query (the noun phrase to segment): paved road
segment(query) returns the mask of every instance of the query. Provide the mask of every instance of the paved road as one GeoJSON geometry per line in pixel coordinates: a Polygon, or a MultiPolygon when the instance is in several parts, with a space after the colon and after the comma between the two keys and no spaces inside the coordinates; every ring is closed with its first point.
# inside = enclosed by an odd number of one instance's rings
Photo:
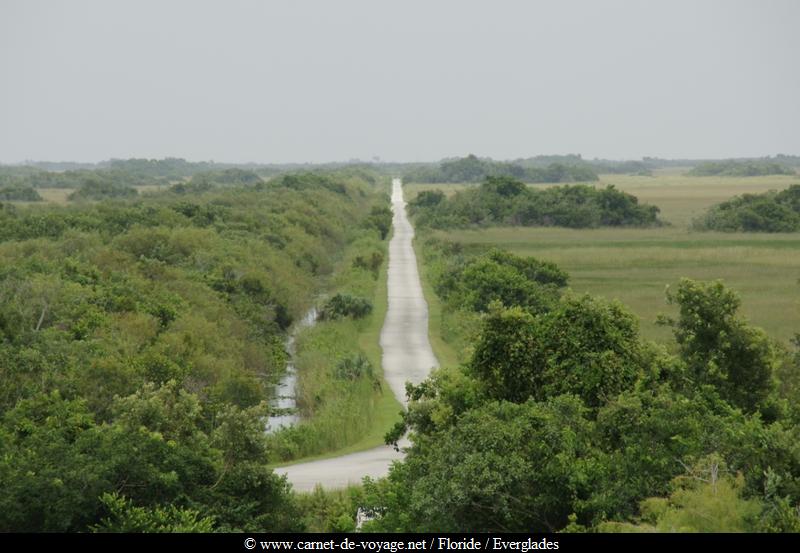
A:
{"type": "MultiPolygon", "coordinates": [[[[396,397],[405,406],[405,381],[418,383],[425,379],[432,368],[439,366],[428,341],[428,312],[422,289],[412,242],[414,231],[407,217],[400,179],[394,179],[392,192],[393,224],[394,232],[389,247],[388,286],[388,308],[381,334],[382,360],[385,378],[396,397]]],[[[359,483],[364,476],[377,477],[385,476],[392,461],[401,459],[403,454],[386,445],[369,450],[334,458],[289,466],[275,469],[278,474],[286,474],[296,491],[311,491],[317,483],[326,488],[342,488],[351,483],[359,483]]],[[[408,442],[401,442],[401,447],[408,442]]]]}

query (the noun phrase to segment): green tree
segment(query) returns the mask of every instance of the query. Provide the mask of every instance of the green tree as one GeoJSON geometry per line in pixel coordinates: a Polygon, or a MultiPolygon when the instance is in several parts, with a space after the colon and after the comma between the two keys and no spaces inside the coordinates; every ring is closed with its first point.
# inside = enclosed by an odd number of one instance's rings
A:
{"type": "Polygon", "coordinates": [[[173,506],[147,508],[134,506],[129,500],[114,493],[106,493],[101,496],[100,501],[108,512],[107,516],[101,519],[100,523],[91,527],[92,532],[99,533],[207,533],[213,531],[213,519],[208,517],[201,517],[197,511],[173,506]]]}
{"type": "Polygon", "coordinates": [[[641,506],[642,523],[638,525],[610,523],[599,524],[598,531],[639,532],[643,531],[667,533],[710,533],[751,532],[756,530],[758,518],[762,509],[760,501],[743,497],[743,477],[727,473],[724,462],[715,454],[701,460],[689,469],[688,473],[675,478],[673,485],[674,491],[666,498],[652,497],[642,501],[641,506]]]}
{"type": "Polygon", "coordinates": [[[472,358],[468,366],[469,373],[479,380],[485,387],[490,397],[516,402],[523,402],[532,397],[542,397],[546,357],[534,318],[531,314],[518,307],[504,309],[495,303],[483,321],[481,332],[472,358]]]}
{"type": "Polygon", "coordinates": [[[392,213],[391,209],[385,206],[375,206],[372,209],[367,219],[365,224],[369,227],[377,229],[380,235],[381,240],[386,239],[391,228],[392,222],[392,213]]]}
{"type": "Polygon", "coordinates": [[[597,408],[632,386],[647,371],[647,361],[639,339],[637,325],[633,316],[619,305],[583,296],[564,299],[550,312],[535,318],[516,307],[507,311],[496,305],[484,319],[473,357],[469,364],[470,373],[484,383],[492,397],[519,402],[531,397],[541,400],[563,394],[576,394],[590,407],[597,408]]]}
{"type": "Polygon", "coordinates": [[[368,506],[381,515],[370,528],[386,531],[490,532],[505,531],[554,531],[563,527],[571,513],[580,508],[580,499],[588,494],[596,477],[598,465],[594,460],[590,443],[591,423],[584,417],[585,411],[580,401],[573,397],[558,397],[543,403],[525,403],[491,402],[463,414],[454,425],[432,435],[417,435],[414,446],[403,463],[393,467],[386,483],[367,482],[368,506]]]}
{"type": "Polygon", "coordinates": [[[668,295],[668,301],[679,306],[678,320],[666,320],[674,328],[674,334],[679,346],[681,356],[686,363],[691,377],[696,384],[710,384],[716,387],[724,399],[748,412],[767,408],[770,395],[775,389],[773,375],[778,359],[773,344],[763,331],[749,325],[737,315],[741,302],[738,295],[718,281],[705,283],[682,278],[675,293],[668,295]]]}

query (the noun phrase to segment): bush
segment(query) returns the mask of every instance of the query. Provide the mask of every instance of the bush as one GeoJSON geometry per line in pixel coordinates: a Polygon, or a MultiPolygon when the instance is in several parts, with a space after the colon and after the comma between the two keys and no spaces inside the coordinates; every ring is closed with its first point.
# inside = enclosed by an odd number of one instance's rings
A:
{"type": "Polygon", "coordinates": [[[713,230],[731,232],[739,231],[762,232],[795,232],[800,231],[800,185],[793,185],[778,193],[772,191],[762,194],[745,194],[713,206],[698,220],[694,222],[694,227],[699,230],[713,230]]]}
{"type": "Polygon", "coordinates": [[[379,273],[380,268],[383,262],[384,257],[382,253],[378,251],[375,251],[368,255],[360,255],[355,257],[353,261],[353,267],[371,271],[374,278],[377,278],[379,273]]]}
{"type": "Polygon", "coordinates": [[[739,176],[790,175],[795,174],[795,171],[788,167],[775,162],[765,161],[743,161],[730,160],[719,162],[705,162],[698,165],[688,172],[689,175],[696,176],[739,176]]]}
{"type": "Polygon", "coordinates": [[[44,200],[42,198],[36,190],[29,186],[12,186],[14,185],[0,188],[0,200],[11,201],[27,201],[31,202],[44,200]]]}
{"type": "Polygon", "coordinates": [[[328,300],[319,312],[319,318],[322,320],[334,320],[345,317],[350,317],[354,319],[362,318],[371,313],[373,307],[371,302],[367,299],[339,293],[328,300]]]}
{"type": "Polygon", "coordinates": [[[120,184],[112,180],[108,180],[97,178],[89,178],[77,190],[68,196],[69,201],[82,200],[96,200],[114,198],[130,198],[138,195],[137,190],[130,186],[120,184]]]}
{"type": "Polygon", "coordinates": [[[344,358],[337,363],[332,372],[334,378],[342,380],[358,380],[365,377],[372,379],[374,376],[374,370],[372,365],[368,358],[363,353],[359,353],[353,356],[344,358]]]}
{"type": "Polygon", "coordinates": [[[490,177],[509,177],[532,183],[584,182],[598,180],[598,176],[588,164],[576,163],[572,160],[565,162],[554,162],[541,167],[535,166],[523,166],[517,163],[500,162],[487,158],[479,158],[472,153],[465,157],[442,161],[438,166],[426,166],[418,167],[406,172],[403,178],[405,182],[436,183],[447,183],[480,182],[490,177]]]}
{"type": "Polygon", "coordinates": [[[437,291],[451,306],[477,312],[486,312],[492,302],[499,301],[506,307],[519,306],[534,314],[549,310],[561,294],[558,289],[566,286],[568,275],[552,263],[545,262],[532,258],[525,258],[497,249],[492,249],[484,254],[457,262],[437,276],[434,285],[437,291]]]}
{"type": "Polygon", "coordinates": [[[662,224],[657,218],[659,207],[639,203],[636,197],[618,190],[612,185],[599,189],[585,185],[562,186],[539,190],[528,188],[520,181],[511,177],[489,177],[478,187],[459,192],[447,199],[434,193],[419,195],[409,203],[410,212],[420,226],[439,228],[463,227],[473,225],[554,226],[576,228],[591,228],[603,226],[627,226],[646,227],[662,224]]]}
{"type": "Polygon", "coordinates": [[[371,211],[370,214],[365,223],[368,228],[374,228],[379,231],[381,240],[386,239],[391,228],[392,220],[392,213],[391,209],[385,206],[374,206],[371,211]]]}

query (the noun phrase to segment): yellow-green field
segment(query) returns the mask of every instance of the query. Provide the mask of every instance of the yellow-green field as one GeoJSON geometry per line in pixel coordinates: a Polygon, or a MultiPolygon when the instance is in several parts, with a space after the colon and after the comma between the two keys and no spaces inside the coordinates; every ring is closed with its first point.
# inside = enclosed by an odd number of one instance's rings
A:
{"type": "MultiPolygon", "coordinates": [[[[436,234],[467,244],[497,245],[516,253],[553,261],[571,274],[571,289],[620,300],[640,316],[644,336],[665,341],[669,336],[669,330],[655,325],[656,314],[672,312],[665,302],[665,289],[683,277],[706,280],[721,279],[742,295],[744,315],[771,335],[787,343],[800,327],[800,233],[788,234],[693,232],[688,227],[690,222],[710,205],[742,193],[781,189],[800,181],[800,176],[779,176],[744,178],[689,177],[678,174],[661,174],[654,177],[603,175],[600,184],[612,184],[639,197],[641,201],[657,205],[662,209],[662,219],[672,222],[672,226],[653,229],[606,229],[581,230],[554,228],[497,228],[443,232],[436,234]]],[[[413,185],[408,185],[407,197],[413,197],[421,190],[433,188],[450,191],[467,185],[413,185]]]]}

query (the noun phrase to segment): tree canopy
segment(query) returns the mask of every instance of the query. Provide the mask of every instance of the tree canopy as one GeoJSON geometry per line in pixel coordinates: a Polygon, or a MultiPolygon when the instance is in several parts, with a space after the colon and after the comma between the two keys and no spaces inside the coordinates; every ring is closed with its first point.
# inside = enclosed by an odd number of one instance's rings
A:
{"type": "Polygon", "coordinates": [[[800,232],[800,184],[795,184],[779,192],[769,192],[762,194],[744,194],[711,207],[694,225],[698,230],[713,230],[729,232],[743,231],[760,232],[800,232]]]}
{"type": "Polygon", "coordinates": [[[586,164],[560,160],[542,166],[535,164],[528,164],[524,165],[513,162],[500,162],[470,154],[463,158],[450,159],[443,161],[436,167],[421,167],[405,171],[403,176],[404,182],[439,183],[478,183],[489,177],[509,176],[526,182],[537,183],[585,182],[598,180],[597,174],[586,164]]]}
{"type": "MultiPolygon", "coordinates": [[[[263,400],[286,366],[285,331],[307,309],[351,241],[381,235],[370,221],[375,206],[386,202],[385,194],[362,178],[334,173],[298,177],[301,187],[258,181],[266,186],[249,185],[251,178],[236,171],[230,184],[200,193],[166,193],[69,205],[1,206],[0,211],[0,383],[0,531],[295,531],[304,528],[288,483],[267,466],[276,457],[265,435],[265,418],[275,409],[263,400]]],[[[345,367],[345,375],[366,367],[345,367]]]]}
{"type": "Polygon", "coordinates": [[[461,191],[448,198],[435,192],[423,193],[409,203],[410,211],[418,225],[436,228],[465,227],[475,225],[542,226],[560,226],[574,228],[591,228],[603,226],[656,226],[660,224],[658,207],[639,203],[637,197],[618,190],[612,185],[600,189],[585,185],[571,185],[539,189],[527,187],[520,181],[511,177],[487,177],[480,186],[461,191]]]}
{"type": "MultiPolygon", "coordinates": [[[[675,354],[640,337],[636,318],[620,304],[585,295],[554,294],[547,309],[532,308],[524,295],[496,298],[487,307],[453,299],[456,290],[469,284],[465,277],[445,278],[448,264],[430,256],[437,290],[449,311],[472,311],[479,318],[470,357],[462,366],[437,369],[424,383],[408,386],[409,408],[402,422],[386,437],[391,443],[410,430],[412,444],[404,461],[394,464],[387,479],[366,481],[364,502],[377,516],[368,528],[387,531],[761,531],[786,531],[800,526],[800,449],[796,414],[776,381],[779,365],[794,361],[739,315],[739,297],[721,284],[683,280],[669,300],[678,306],[678,315],[670,321],[678,348],[675,354]]],[[[487,260],[507,258],[505,267],[521,265],[524,261],[499,250],[473,257],[453,246],[438,244],[438,251],[456,267],[474,267],[487,283],[507,281],[487,260]]],[[[783,373],[787,391],[797,387],[797,370],[783,373]]],[[[535,272],[519,278],[534,286],[535,272]]]]}

